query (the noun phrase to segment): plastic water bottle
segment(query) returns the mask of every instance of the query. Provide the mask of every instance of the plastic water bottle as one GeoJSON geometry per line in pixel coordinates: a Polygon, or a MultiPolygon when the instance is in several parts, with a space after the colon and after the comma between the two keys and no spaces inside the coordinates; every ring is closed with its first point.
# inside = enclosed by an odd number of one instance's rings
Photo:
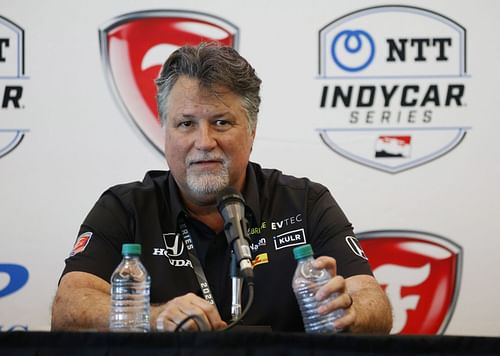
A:
{"type": "Polygon", "coordinates": [[[113,273],[111,279],[111,298],[110,331],[136,332],[148,332],[150,329],[149,318],[150,320],[150,276],[140,260],[141,248],[141,244],[122,244],[122,251],[123,259],[113,273]]]}
{"type": "Polygon", "coordinates": [[[315,269],[312,264],[314,260],[313,255],[312,245],[306,244],[293,249],[294,256],[298,263],[293,279],[292,286],[300,308],[306,333],[335,333],[341,330],[335,327],[334,321],[344,315],[344,309],[339,309],[325,315],[320,315],[318,309],[321,305],[326,304],[335,298],[338,294],[334,294],[322,301],[317,301],[315,297],[316,293],[320,287],[330,280],[331,276],[326,269],[315,269]]]}

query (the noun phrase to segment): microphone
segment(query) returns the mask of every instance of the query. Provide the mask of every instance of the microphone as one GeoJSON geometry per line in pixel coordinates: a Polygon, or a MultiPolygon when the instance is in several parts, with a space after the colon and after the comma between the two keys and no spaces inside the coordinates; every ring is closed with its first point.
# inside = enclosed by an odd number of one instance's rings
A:
{"type": "Polygon", "coordinates": [[[238,266],[239,264],[241,276],[247,281],[253,281],[253,272],[251,252],[249,245],[250,239],[248,235],[245,214],[244,199],[238,191],[231,187],[227,187],[218,194],[217,207],[223,218],[224,222],[224,228],[227,240],[235,255],[238,266]]]}
{"type": "Polygon", "coordinates": [[[239,269],[237,265],[236,257],[234,251],[231,251],[230,271],[231,285],[231,296],[232,300],[231,307],[231,313],[232,321],[237,320],[241,315],[242,311],[241,307],[242,303],[241,301],[242,283],[242,278],[239,269]]]}

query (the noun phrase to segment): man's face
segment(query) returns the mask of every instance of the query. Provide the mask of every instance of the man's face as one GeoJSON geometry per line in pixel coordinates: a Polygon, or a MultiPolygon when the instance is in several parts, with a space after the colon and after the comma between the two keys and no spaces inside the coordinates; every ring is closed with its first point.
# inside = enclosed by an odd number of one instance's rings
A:
{"type": "Polygon", "coordinates": [[[168,99],[168,108],[165,132],[165,156],[169,167],[179,187],[184,198],[196,204],[213,204],[217,193],[229,185],[241,190],[244,183],[246,169],[255,135],[255,130],[250,131],[248,121],[240,97],[223,87],[216,87],[210,91],[200,88],[197,80],[182,75],[174,85],[168,99]]]}

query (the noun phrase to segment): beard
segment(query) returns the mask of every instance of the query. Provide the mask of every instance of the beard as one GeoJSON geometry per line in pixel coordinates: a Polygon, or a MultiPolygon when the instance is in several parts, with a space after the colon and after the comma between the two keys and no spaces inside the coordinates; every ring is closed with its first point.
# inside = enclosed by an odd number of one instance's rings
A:
{"type": "Polygon", "coordinates": [[[217,194],[229,185],[229,174],[227,169],[224,167],[216,172],[213,171],[209,172],[203,172],[200,174],[188,173],[187,178],[187,184],[190,190],[197,195],[208,195],[217,194]]]}
{"type": "Polygon", "coordinates": [[[217,168],[199,172],[188,169],[187,172],[186,181],[187,185],[191,192],[198,196],[214,195],[220,192],[229,185],[229,171],[226,157],[211,157],[207,155],[202,157],[189,158],[188,162],[198,160],[220,160],[224,163],[217,168]]]}

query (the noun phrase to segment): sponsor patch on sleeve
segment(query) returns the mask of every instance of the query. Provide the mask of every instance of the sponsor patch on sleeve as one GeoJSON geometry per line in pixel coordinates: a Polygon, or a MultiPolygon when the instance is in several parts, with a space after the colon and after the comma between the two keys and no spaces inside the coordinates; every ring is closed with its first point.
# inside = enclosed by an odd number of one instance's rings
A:
{"type": "Polygon", "coordinates": [[[84,251],[89,242],[91,238],[93,233],[91,232],[86,232],[78,236],[78,237],[76,241],[70,254],[70,257],[84,251]]]}
{"type": "Polygon", "coordinates": [[[358,240],[358,239],[352,236],[346,236],[345,239],[346,242],[353,252],[358,256],[368,261],[368,257],[367,257],[358,240]]]}

